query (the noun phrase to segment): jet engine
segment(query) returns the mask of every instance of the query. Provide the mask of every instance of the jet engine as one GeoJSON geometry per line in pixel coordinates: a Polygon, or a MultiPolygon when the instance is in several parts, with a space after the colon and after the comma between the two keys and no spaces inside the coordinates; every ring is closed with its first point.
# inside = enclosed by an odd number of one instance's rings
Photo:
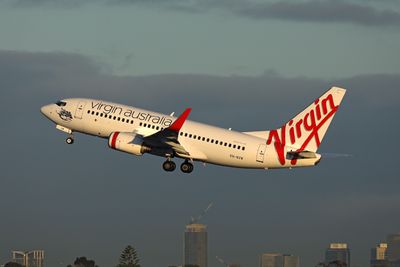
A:
{"type": "Polygon", "coordinates": [[[108,144],[110,148],[128,153],[139,156],[143,155],[143,154],[151,151],[151,149],[143,144],[143,136],[128,132],[114,132],[110,135],[109,139],[108,144]]]}

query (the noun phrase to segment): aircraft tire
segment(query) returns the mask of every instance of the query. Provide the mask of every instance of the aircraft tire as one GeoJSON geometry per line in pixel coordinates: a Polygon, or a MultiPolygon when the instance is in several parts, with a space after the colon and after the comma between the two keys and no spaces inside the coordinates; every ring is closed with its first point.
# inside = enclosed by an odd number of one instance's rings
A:
{"type": "Polygon", "coordinates": [[[73,144],[74,143],[74,139],[72,137],[68,137],[66,140],[66,143],[69,144],[73,144]]]}
{"type": "Polygon", "coordinates": [[[174,171],[176,168],[176,164],[172,161],[168,160],[164,162],[162,166],[165,171],[170,172],[174,171]]]}
{"type": "Polygon", "coordinates": [[[193,171],[194,167],[192,163],[188,162],[183,162],[185,163],[182,163],[180,168],[183,173],[191,173],[193,171]]]}

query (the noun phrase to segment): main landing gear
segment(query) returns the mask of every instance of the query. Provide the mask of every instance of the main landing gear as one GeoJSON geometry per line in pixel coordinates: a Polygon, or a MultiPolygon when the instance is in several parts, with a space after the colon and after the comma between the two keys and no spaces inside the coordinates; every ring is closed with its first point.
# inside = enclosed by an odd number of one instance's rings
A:
{"type": "Polygon", "coordinates": [[[172,172],[173,171],[176,169],[176,164],[172,161],[169,159],[167,159],[163,164],[163,166],[162,164],[164,170],[168,172],[172,172]]]}
{"type": "Polygon", "coordinates": [[[180,168],[183,173],[190,173],[192,172],[194,167],[192,163],[191,163],[186,160],[181,164],[180,168]]]}
{"type": "MultiPolygon", "coordinates": [[[[174,171],[176,169],[176,165],[169,157],[163,164],[162,166],[165,171],[170,172],[174,171]]],[[[194,168],[193,164],[186,160],[181,164],[180,168],[183,173],[190,173],[192,172],[194,168]]]]}

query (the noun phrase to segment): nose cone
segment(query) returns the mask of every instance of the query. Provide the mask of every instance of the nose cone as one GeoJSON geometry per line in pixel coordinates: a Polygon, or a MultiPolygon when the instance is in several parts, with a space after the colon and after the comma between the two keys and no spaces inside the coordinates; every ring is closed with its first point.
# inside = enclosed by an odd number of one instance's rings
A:
{"type": "Polygon", "coordinates": [[[42,107],[41,108],[40,110],[42,114],[48,118],[49,118],[52,112],[51,111],[51,106],[53,105],[46,105],[42,107]]]}

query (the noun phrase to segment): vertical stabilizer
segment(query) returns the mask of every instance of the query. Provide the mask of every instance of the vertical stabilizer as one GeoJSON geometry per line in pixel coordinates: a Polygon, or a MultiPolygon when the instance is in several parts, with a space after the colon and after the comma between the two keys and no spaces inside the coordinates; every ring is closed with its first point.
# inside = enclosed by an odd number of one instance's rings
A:
{"type": "Polygon", "coordinates": [[[337,111],[346,92],[345,88],[333,87],[325,93],[287,123],[280,129],[271,131],[269,135],[268,142],[272,142],[279,137],[280,143],[286,143],[286,146],[295,148],[299,151],[307,151],[316,152],[322,141],[336,112],[337,111]],[[286,140],[281,140],[286,138],[286,140]]]}

